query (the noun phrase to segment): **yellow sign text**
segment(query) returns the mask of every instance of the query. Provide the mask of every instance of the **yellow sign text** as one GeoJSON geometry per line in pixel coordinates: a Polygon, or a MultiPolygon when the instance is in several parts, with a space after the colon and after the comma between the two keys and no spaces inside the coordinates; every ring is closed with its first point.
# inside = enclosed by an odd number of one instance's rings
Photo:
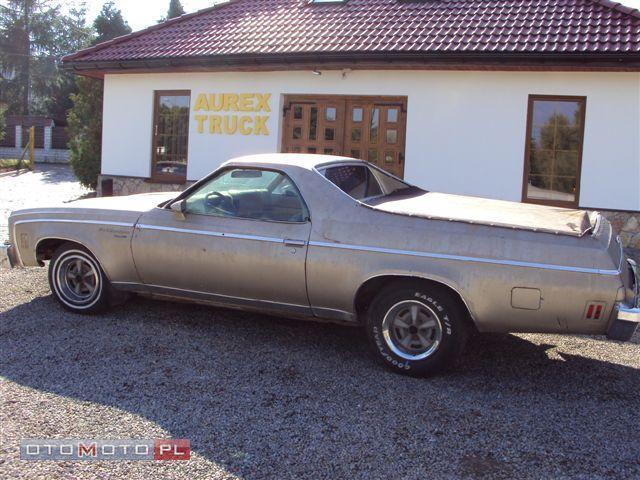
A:
{"type": "Polygon", "coordinates": [[[221,135],[232,135],[238,133],[242,135],[269,135],[267,124],[270,115],[250,115],[231,112],[257,113],[261,112],[270,113],[269,103],[271,94],[249,93],[230,93],[206,94],[202,93],[197,96],[194,108],[195,112],[221,112],[213,114],[197,113],[194,118],[197,123],[197,132],[221,135]]]}

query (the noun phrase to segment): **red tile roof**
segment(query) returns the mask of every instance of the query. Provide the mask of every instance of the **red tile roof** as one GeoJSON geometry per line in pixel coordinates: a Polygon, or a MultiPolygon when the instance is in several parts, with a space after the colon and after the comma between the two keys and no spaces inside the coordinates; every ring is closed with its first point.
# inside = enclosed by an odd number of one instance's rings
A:
{"type": "Polygon", "coordinates": [[[306,0],[232,0],[87,49],[66,57],[64,61],[77,67],[87,62],[113,62],[162,59],[189,59],[225,57],[284,57],[301,54],[314,55],[317,60],[343,54],[409,54],[426,56],[436,54],[560,54],[613,54],[640,58],[640,12],[606,0],[350,0],[340,3],[313,4],[306,0]]]}

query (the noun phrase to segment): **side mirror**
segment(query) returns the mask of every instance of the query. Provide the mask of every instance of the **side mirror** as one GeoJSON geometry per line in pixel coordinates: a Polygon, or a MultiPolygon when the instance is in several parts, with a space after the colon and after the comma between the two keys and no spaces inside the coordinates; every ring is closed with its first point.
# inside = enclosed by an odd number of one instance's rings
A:
{"type": "Polygon", "coordinates": [[[183,220],[185,219],[186,205],[186,201],[185,199],[175,202],[170,205],[170,209],[174,212],[175,216],[180,219],[183,220]]]}

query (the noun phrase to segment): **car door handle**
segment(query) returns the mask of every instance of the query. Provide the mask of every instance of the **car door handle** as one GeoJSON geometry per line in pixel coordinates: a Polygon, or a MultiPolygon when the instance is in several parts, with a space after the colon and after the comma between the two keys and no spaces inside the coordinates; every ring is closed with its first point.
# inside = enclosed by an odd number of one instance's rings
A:
{"type": "Polygon", "coordinates": [[[284,239],[283,241],[285,246],[294,247],[302,247],[306,246],[307,241],[302,240],[288,239],[284,239]]]}

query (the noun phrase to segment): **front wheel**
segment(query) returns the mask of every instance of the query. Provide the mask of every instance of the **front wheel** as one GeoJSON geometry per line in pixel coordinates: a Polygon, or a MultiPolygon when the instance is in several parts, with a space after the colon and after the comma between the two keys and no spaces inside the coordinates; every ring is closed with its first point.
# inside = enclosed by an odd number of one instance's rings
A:
{"type": "Polygon", "coordinates": [[[469,328],[465,312],[455,297],[443,288],[433,287],[426,288],[419,284],[397,284],[386,288],[377,295],[369,308],[366,329],[370,345],[375,356],[395,372],[416,376],[425,376],[437,373],[454,365],[464,348],[468,336],[469,328]]]}
{"type": "Polygon", "coordinates": [[[92,313],[105,308],[108,304],[109,283],[97,261],[89,251],[82,246],[71,243],[65,243],[58,248],[53,255],[49,265],[49,281],[51,290],[55,297],[65,309],[78,313],[92,313]]]}

